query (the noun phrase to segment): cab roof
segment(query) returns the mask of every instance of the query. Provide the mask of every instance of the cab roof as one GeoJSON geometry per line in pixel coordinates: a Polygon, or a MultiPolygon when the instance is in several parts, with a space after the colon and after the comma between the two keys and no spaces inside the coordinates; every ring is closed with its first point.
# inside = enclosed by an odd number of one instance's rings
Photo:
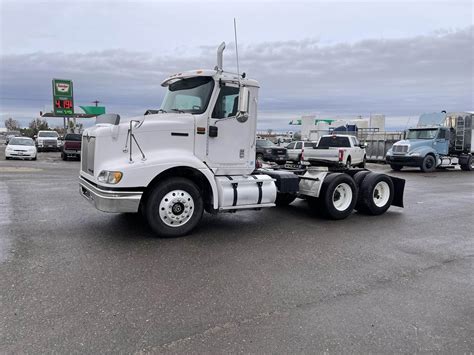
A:
{"type": "MultiPolygon", "coordinates": [[[[238,74],[223,71],[206,69],[199,69],[190,71],[180,72],[169,76],[169,77],[162,81],[161,86],[166,87],[175,82],[179,80],[184,79],[195,77],[213,77],[215,81],[221,79],[224,81],[229,82],[233,81],[237,83],[239,80],[238,74]]],[[[256,80],[244,78],[240,78],[240,83],[245,86],[249,86],[260,87],[256,80]]]]}

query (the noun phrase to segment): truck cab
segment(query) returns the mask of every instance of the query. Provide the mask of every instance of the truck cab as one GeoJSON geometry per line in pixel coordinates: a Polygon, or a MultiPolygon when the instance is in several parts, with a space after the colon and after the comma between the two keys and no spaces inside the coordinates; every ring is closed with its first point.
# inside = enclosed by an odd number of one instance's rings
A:
{"type": "Polygon", "coordinates": [[[447,155],[449,150],[449,129],[438,127],[432,127],[430,128],[415,128],[407,130],[405,134],[405,139],[397,142],[387,151],[386,160],[394,170],[400,170],[403,166],[420,167],[425,173],[434,170],[437,166],[441,164],[441,157],[447,155]]]}

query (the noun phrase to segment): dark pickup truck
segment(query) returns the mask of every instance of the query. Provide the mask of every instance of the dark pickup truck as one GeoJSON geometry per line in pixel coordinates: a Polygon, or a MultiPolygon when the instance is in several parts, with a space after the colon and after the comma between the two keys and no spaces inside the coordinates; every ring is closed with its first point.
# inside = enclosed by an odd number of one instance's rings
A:
{"type": "Polygon", "coordinates": [[[69,133],[64,137],[64,141],[62,146],[61,157],[64,161],[68,159],[68,157],[73,157],[80,158],[81,150],[81,146],[82,136],[81,134],[77,134],[69,133]]]}
{"type": "Polygon", "coordinates": [[[284,148],[277,146],[270,141],[265,139],[257,139],[256,144],[256,156],[257,160],[262,160],[266,161],[275,162],[278,164],[284,164],[287,159],[287,152],[286,148],[284,148]]]}

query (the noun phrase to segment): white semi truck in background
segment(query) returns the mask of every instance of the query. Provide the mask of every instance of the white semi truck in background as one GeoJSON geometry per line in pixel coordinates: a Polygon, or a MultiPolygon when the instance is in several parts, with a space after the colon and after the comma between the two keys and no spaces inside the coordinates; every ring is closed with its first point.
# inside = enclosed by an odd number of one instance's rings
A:
{"type": "Polygon", "coordinates": [[[95,126],[85,130],[82,143],[80,179],[80,194],[103,212],[141,212],[157,235],[168,237],[188,234],[200,221],[204,210],[211,214],[244,210],[254,210],[288,204],[298,197],[307,200],[311,208],[316,208],[331,219],[344,219],[355,209],[361,212],[374,215],[382,214],[392,205],[402,207],[405,180],[360,169],[349,169],[343,172],[329,172],[327,168],[311,167],[306,170],[256,169],[256,135],[258,82],[241,75],[225,72],[222,67],[224,42],[218,48],[217,65],[214,70],[197,70],[177,73],[161,82],[167,91],[160,110],[155,114],[124,120],[119,115],[109,114],[98,117],[95,126]]]}

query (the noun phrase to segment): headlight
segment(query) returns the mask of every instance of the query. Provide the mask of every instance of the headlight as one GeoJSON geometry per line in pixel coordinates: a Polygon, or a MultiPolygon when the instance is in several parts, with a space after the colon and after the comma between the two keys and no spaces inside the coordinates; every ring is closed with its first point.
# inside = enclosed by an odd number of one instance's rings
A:
{"type": "Polygon", "coordinates": [[[12,151],[13,149],[7,146],[6,149],[6,151],[12,151]]]}
{"type": "Polygon", "coordinates": [[[408,154],[411,156],[420,156],[420,153],[418,152],[413,152],[408,154]]]}
{"type": "Polygon", "coordinates": [[[270,154],[271,152],[272,154],[272,149],[265,149],[265,152],[270,154]]]}
{"type": "Polygon", "coordinates": [[[391,149],[387,151],[386,155],[392,155],[392,150],[391,149]]]}
{"type": "Polygon", "coordinates": [[[101,171],[97,178],[99,182],[102,182],[110,184],[116,184],[120,182],[123,175],[122,172],[116,171],[101,171]]]}

